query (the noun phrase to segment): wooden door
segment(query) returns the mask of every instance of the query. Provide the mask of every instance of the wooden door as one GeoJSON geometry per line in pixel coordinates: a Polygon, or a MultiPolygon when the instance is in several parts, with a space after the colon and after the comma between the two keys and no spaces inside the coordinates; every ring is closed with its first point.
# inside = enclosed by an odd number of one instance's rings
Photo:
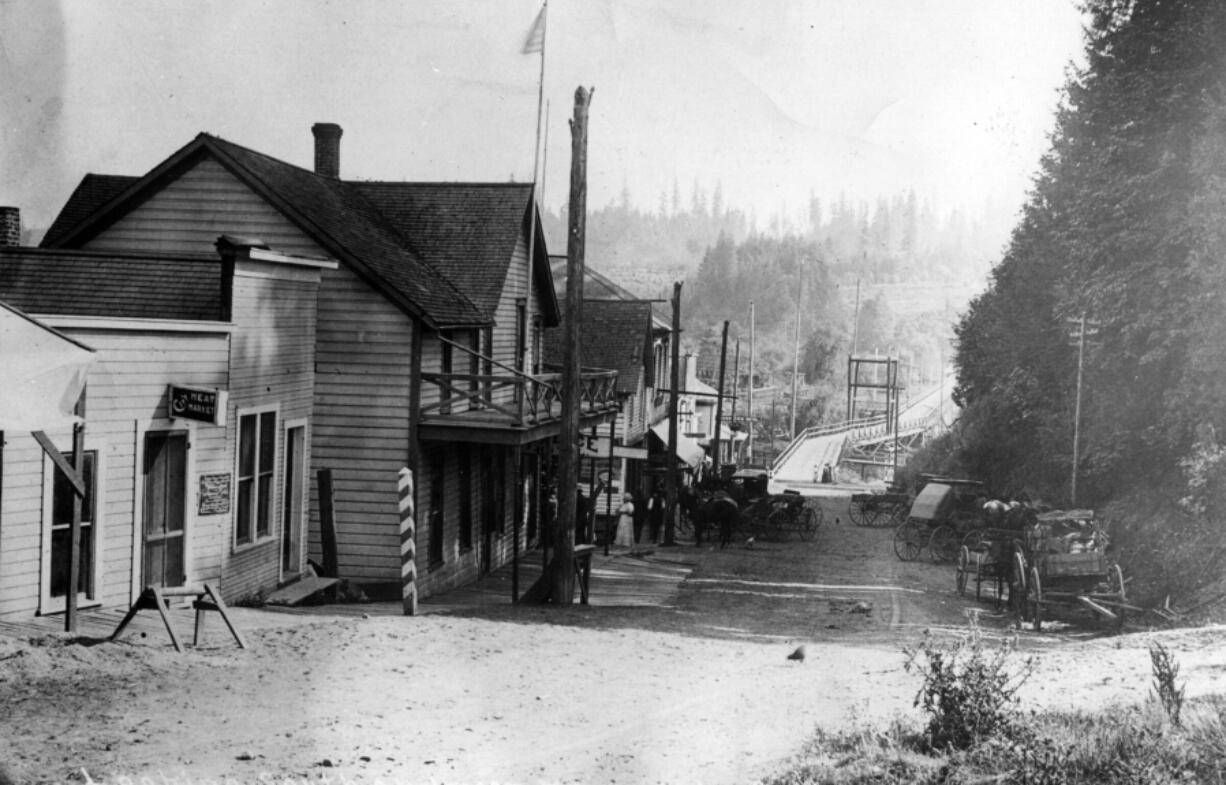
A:
{"type": "Polygon", "coordinates": [[[187,433],[182,432],[151,432],[145,435],[144,471],[143,586],[173,587],[182,586],[186,581],[185,549],[187,433]]]}
{"type": "Polygon", "coordinates": [[[305,426],[298,425],[286,428],[282,535],[281,576],[282,581],[298,577],[301,572],[301,552],[303,516],[304,474],[303,456],[305,443],[305,426]]]}

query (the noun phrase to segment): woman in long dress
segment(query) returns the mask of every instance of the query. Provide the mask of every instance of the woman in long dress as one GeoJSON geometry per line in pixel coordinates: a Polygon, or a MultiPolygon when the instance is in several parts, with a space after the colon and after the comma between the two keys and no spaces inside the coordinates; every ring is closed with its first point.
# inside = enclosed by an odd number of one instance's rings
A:
{"type": "Polygon", "coordinates": [[[614,545],[624,547],[633,547],[635,543],[633,526],[634,512],[634,505],[631,497],[626,495],[618,509],[618,520],[614,545]]]}

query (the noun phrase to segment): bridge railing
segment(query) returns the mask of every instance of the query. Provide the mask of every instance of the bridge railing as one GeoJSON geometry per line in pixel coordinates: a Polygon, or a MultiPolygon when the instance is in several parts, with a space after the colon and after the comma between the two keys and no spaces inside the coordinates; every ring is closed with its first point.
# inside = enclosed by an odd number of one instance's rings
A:
{"type": "Polygon", "coordinates": [[[789,459],[802,443],[811,438],[834,435],[878,427],[883,427],[887,424],[885,415],[876,415],[872,417],[808,427],[794,438],[789,444],[772,462],[770,469],[772,474],[789,459]]]}
{"type": "MultiPolygon", "coordinates": [[[[812,438],[835,435],[842,433],[856,440],[863,440],[878,435],[883,436],[892,433],[892,428],[885,415],[876,415],[872,417],[808,427],[800,433],[771,463],[770,471],[772,475],[789,460],[802,443],[812,438]]],[[[935,412],[921,417],[899,422],[896,427],[900,433],[915,430],[930,430],[939,416],[935,412]]]]}

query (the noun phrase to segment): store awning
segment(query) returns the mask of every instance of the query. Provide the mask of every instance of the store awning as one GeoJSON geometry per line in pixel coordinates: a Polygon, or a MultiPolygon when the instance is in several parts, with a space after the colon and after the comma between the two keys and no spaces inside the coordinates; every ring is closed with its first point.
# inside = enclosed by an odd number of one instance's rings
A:
{"type": "MultiPolygon", "coordinates": [[[[697,467],[702,463],[705,456],[705,450],[699,445],[697,441],[678,432],[677,437],[677,456],[691,468],[697,467]]],[[[669,428],[667,420],[652,427],[651,432],[667,447],[669,440],[669,428]]]]}
{"type": "Polygon", "coordinates": [[[0,301],[0,366],[4,369],[0,381],[0,431],[30,431],[47,430],[79,422],[73,411],[85,385],[88,368],[95,358],[93,350],[0,301]]]}

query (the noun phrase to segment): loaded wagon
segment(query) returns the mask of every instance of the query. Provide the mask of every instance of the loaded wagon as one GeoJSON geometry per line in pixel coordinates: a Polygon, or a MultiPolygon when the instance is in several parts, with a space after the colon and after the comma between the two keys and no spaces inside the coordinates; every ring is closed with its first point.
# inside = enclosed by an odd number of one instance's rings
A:
{"type": "Polygon", "coordinates": [[[1037,521],[1024,531],[1024,549],[1017,552],[1011,589],[1022,601],[1014,603],[1017,625],[1029,621],[1035,631],[1041,630],[1043,621],[1055,609],[1061,606],[1088,610],[1121,630],[1127,608],[1125,583],[1120,565],[1109,563],[1107,556],[1107,538],[1092,510],[1070,510],[1044,513],[1037,516],[1037,521]]]}

